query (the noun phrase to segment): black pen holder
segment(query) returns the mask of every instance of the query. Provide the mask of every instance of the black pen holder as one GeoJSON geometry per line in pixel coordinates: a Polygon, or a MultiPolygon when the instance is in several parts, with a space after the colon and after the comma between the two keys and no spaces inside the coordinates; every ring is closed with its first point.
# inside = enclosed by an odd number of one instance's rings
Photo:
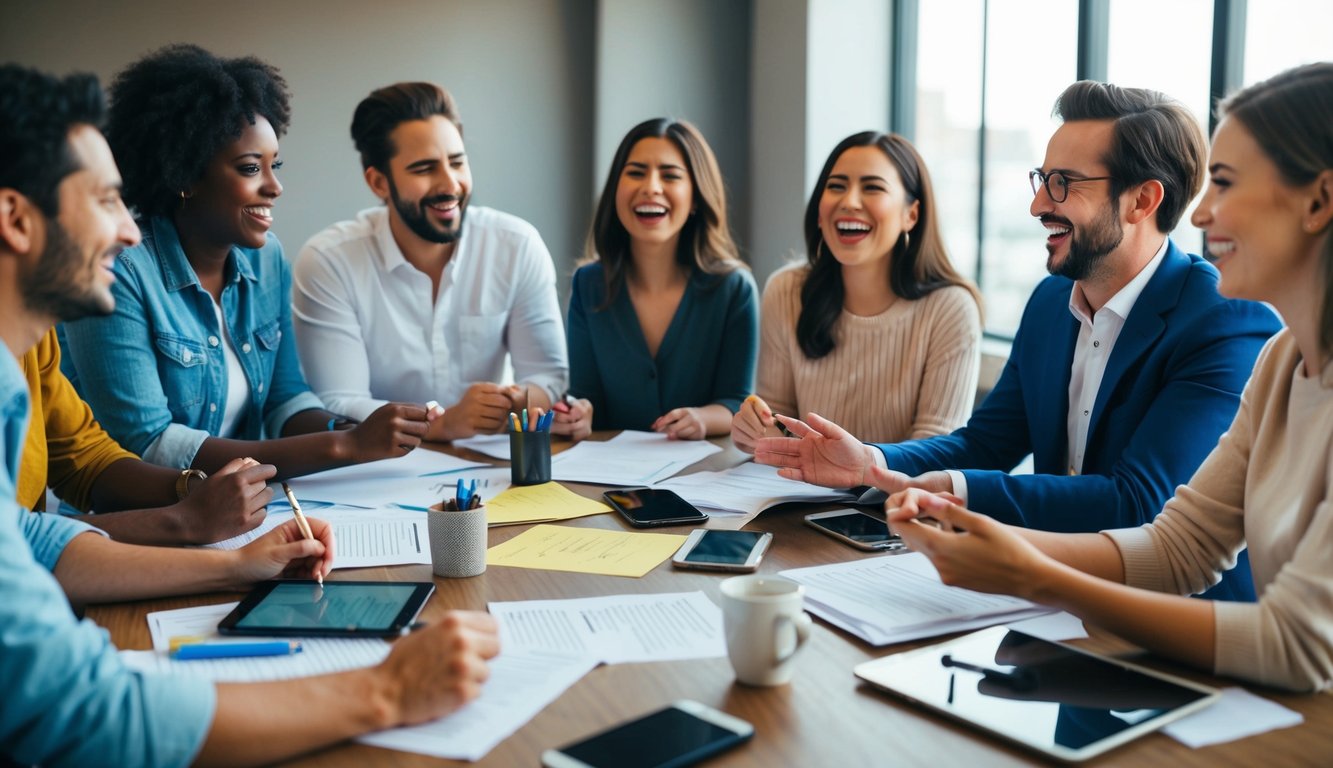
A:
{"type": "Polygon", "coordinates": [[[511,483],[516,486],[540,484],[551,481],[551,433],[547,431],[531,431],[529,432],[510,432],[511,470],[511,483]]]}

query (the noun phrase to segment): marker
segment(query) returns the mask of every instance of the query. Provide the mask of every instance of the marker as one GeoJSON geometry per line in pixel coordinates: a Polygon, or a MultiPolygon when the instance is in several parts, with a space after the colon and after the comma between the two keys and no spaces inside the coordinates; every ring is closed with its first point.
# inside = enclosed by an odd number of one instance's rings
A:
{"type": "Polygon", "coordinates": [[[201,643],[181,645],[172,655],[176,660],[196,660],[258,657],[288,655],[301,653],[303,649],[299,641],[267,641],[265,642],[235,643],[201,643]]]}

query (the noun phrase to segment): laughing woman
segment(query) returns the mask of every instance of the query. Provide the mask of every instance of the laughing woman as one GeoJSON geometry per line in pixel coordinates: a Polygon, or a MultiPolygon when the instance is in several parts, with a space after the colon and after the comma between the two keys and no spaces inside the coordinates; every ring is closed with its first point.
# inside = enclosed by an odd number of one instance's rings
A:
{"type": "Polygon", "coordinates": [[[286,129],[290,115],[285,83],[274,68],[255,58],[221,59],[200,48],[182,45],[162,49],[131,65],[114,80],[107,136],[124,179],[123,199],[136,211],[143,242],[120,253],[115,262],[115,314],[66,324],[65,369],[112,437],[150,462],[188,470],[212,472],[241,456],[276,465],[280,476],[292,476],[341,465],[401,455],[418,443],[428,424],[423,408],[390,403],[350,430],[311,393],[299,368],[290,321],[290,272],[277,239],[269,231],[281,189],[278,138],[286,129]]]}
{"type": "Polygon", "coordinates": [[[1333,111],[1333,62],[1295,68],[1240,92],[1221,104],[1209,164],[1210,183],[1191,220],[1204,231],[1220,275],[1219,289],[1224,296],[1271,303],[1287,324],[1261,352],[1233,423],[1198,470],[1149,525],[1097,534],[1055,534],[1014,528],[950,504],[953,500],[912,490],[890,498],[890,521],[911,547],[930,556],[944,581],[978,590],[1017,595],[1065,610],[1150,650],[1220,674],[1295,690],[1323,690],[1333,685],[1333,439],[1333,111]],[[1213,585],[1247,545],[1259,602],[1216,602],[1183,598],[1213,585]],[[930,517],[949,532],[918,522],[918,513],[930,517]]]}
{"type": "Polygon", "coordinates": [[[924,163],[910,143],[896,135],[864,131],[840,142],[828,157],[806,209],[804,227],[808,261],[773,274],[764,291],[757,392],[737,413],[730,428],[734,444],[751,454],[758,438],[779,436],[773,413],[802,417],[812,411],[839,423],[854,422],[859,439],[895,442],[946,433],[965,423],[974,399],[979,367],[980,313],[977,292],[952,267],[939,232],[931,182],[924,163]]]}
{"type": "Polygon", "coordinates": [[[634,126],[619,146],[594,218],[589,246],[591,261],[574,275],[567,325],[573,404],[558,406],[552,430],[581,440],[592,429],[651,429],[675,439],[699,439],[725,433],[753,382],[758,332],[756,289],[728,233],[725,196],[720,172],[712,152],[696,129],[687,123],[656,118],[634,126]]]}

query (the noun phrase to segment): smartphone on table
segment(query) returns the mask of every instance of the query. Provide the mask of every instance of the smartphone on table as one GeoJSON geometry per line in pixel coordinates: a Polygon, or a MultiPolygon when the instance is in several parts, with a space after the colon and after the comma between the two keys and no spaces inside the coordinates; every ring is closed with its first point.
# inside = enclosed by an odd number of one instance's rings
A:
{"type": "Polygon", "coordinates": [[[885,521],[855,509],[844,508],[807,515],[804,519],[807,524],[828,535],[858,549],[869,551],[891,551],[905,548],[905,543],[897,536],[890,532],[885,521]]]}
{"type": "Polygon", "coordinates": [[[571,744],[543,752],[540,762],[547,768],[683,768],[750,739],[753,734],[753,726],[743,720],[697,702],[682,699],[665,708],[571,744]]]}
{"type": "Polygon", "coordinates": [[[698,524],[706,521],[708,517],[671,490],[646,488],[629,488],[609,491],[603,494],[604,500],[634,527],[651,527],[671,525],[698,524]]]}
{"type": "Polygon", "coordinates": [[[752,572],[756,570],[772,540],[772,533],[751,531],[712,530],[699,529],[691,532],[686,541],[672,558],[673,565],[680,568],[735,572],[752,572]]]}

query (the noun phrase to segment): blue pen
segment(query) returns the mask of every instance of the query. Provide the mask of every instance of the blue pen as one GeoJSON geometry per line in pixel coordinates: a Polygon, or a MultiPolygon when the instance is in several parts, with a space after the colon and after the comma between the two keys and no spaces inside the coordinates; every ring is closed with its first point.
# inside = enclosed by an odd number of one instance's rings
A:
{"type": "Polygon", "coordinates": [[[526,408],[522,410],[521,422],[522,424],[522,431],[528,431],[528,412],[526,408]]]}
{"type": "Polygon", "coordinates": [[[202,643],[181,645],[172,655],[178,660],[198,660],[289,655],[302,652],[302,644],[296,641],[267,641],[263,642],[235,643],[202,643]]]}

